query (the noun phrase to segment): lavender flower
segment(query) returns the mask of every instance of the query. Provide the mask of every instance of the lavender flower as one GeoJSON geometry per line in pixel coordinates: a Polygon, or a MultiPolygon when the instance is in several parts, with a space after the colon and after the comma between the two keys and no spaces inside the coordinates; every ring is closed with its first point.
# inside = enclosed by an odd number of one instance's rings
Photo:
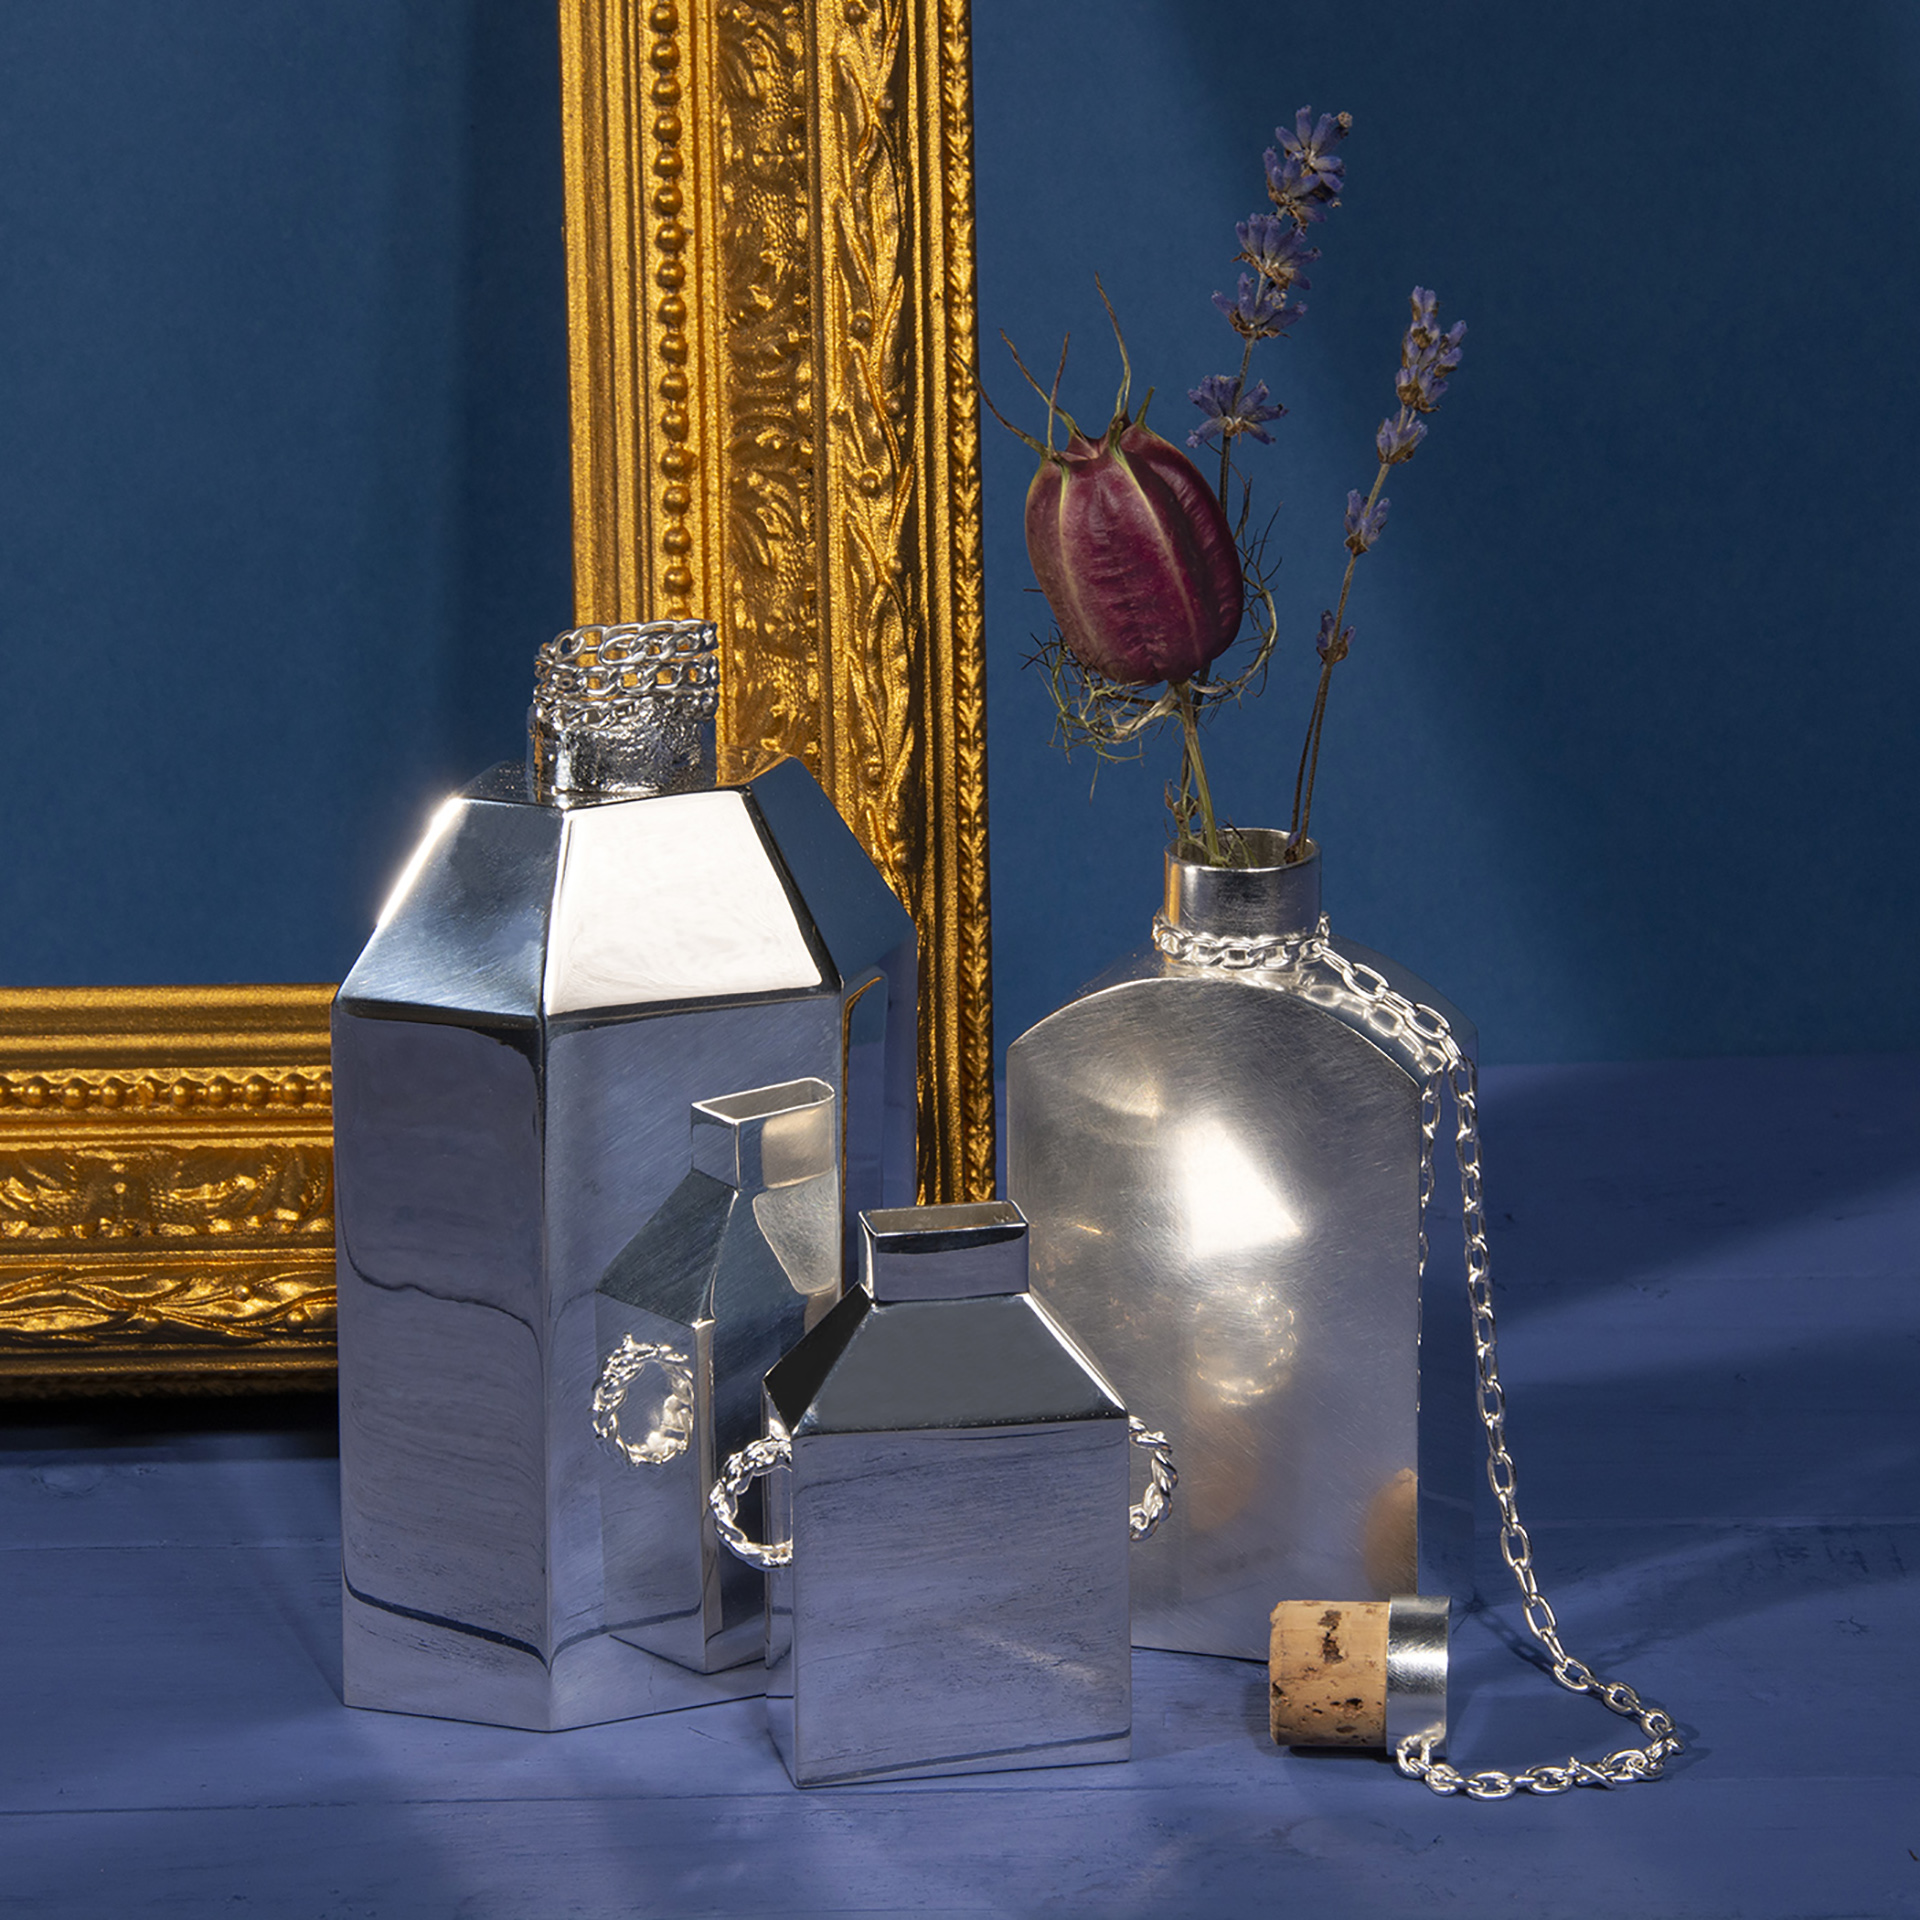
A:
{"type": "Polygon", "coordinates": [[[1268,149],[1265,159],[1270,197],[1277,209],[1303,227],[1319,220],[1336,205],[1344,174],[1344,162],[1332,156],[1332,151],[1352,128],[1350,114],[1324,115],[1315,124],[1310,108],[1301,108],[1297,115],[1293,134],[1276,128],[1278,150],[1268,149]]]}
{"type": "Polygon", "coordinates": [[[1386,520],[1390,502],[1383,496],[1370,508],[1365,497],[1357,490],[1349,490],[1345,522],[1347,548],[1356,556],[1367,551],[1380,536],[1386,520]]]}
{"type": "Polygon", "coordinates": [[[1187,444],[1196,449],[1212,439],[1224,444],[1231,437],[1244,433],[1264,444],[1271,444],[1271,436],[1263,430],[1265,423],[1283,416],[1285,408],[1277,403],[1270,404],[1266,383],[1257,381],[1251,391],[1241,392],[1241,383],[1230,375],[1207,376],[1198,388],[1189,391],[1189,399],[1209,418],[1188,435],[1187,444]]]}
{"type": "Polygon", "coordinates": [[[1291,287],[1310,288],[1310,284],[1300,269],[1321,257],[1317,249],[1307,246],[1303,229],[1276,214],[1255,214],[1237,225],[1236,232],[1241,248],[1239,258],[1249,264],[1279,292],[1284,293],[1291,287]]]}
{"type": "Polygon", "coordinates": [[[1396,417],[1382,422],[1376,437],[1376,448],[1383,464],[1396,464],[1410,459],[1428,429],[1412,409],[1403,406],[1396,417]]]}
{"type": "Polygon", "coordinates": [[[1354,629],[1350,626],[1336,632],[1336,614],[1331,610],[1323,610],[1316,640],[1316,650],[1323,662],[1330,667],[1345,658],[1354,637],[1354,629]]]}
{"type": "Polygon", "coordinates": [[[1249,341],[1278,337],[1306,312],[1303,304],[1288,305],[1282,292],[1264,278],[1242,274],[1239,279],[1237,299],[1231,300],[1217,290],[1213,297],[1214,304],[1240,334],[1249,341]]]}
{"type": "Polygon", "coordinates": [[[1396,380],[1396,391],[1404,409],[1424,414],[1434,411],[1450,384],[1445,376],[1456,370],[1461,362],[1466,326],[1461,321],[1443,335],[1438,331],[1435,294],[1417,286],[1411,294],[1412,319],[1403,341],[1400,370],[1396,380]]]}

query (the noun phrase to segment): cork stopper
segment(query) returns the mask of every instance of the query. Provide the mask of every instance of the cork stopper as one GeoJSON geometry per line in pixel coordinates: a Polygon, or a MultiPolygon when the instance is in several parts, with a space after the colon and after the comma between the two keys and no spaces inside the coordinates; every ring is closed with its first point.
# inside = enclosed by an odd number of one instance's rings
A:
{"type": "Polygon", "coordinates": [[[1279,1603],[1271,1614],[1270,1667],[1270,1728],[1275,1744],[1302,1747],[1348,1747],[1397,1750],[1404,1740],[1428,1740],[1440,1751],[1446,1739],[1449,1603],[1445,1597],[1404,1594],[1387,1601],[1351,1602],[1296,1601],[1279,1603]]]}
{"type": "Polygon", "coordinates": [[[1389,1603],[1293,1601],[1279,1603],[1271,1613],[1270,1670],[1270,1727],[1274,1743],[1286,1746],[1384,1748],[1389,1603]]]}

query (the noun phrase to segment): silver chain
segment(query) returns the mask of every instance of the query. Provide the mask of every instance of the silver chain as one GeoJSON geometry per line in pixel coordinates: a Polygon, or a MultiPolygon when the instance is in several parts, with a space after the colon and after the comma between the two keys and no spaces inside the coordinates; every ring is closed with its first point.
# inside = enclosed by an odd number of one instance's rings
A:
{"type": "Polygon", "coordinates": [[[1168,1509],[1178,1478],[1170,1444],[1165,1434],[1147,1428],[1137,1416],[1128,1415],[1131,1444],[1149,1452],[1149,1482],[1141,1502],[1129,1508],[1129,1536],[1137,1544],[1152,1536],[1168,1509]]]}
{"type": "Polygon", "coordinates": [[[694,1386],[686,1355],[668,1346],[638,1342],[627,1334],[608,1357],[592,1399],[593,1432],[636,1466],[663,1465],[685,1452],[692,1437],[694,1413],[694,1386]],[[657,1367],[663,1376],[664,1392],[660,1409],[650,1430],[637,1442],[622,1431],[621,1412],[634,1381],[650,1367],[657,1367]]]}
{"type": "Polygon", "coordinates": [[[790,1440],[786,1436],[768,1436],[752,1441],[728,1459],[722,1472],[710,1490],[707,1501],[719,1536],[739,1558],[766,1571],[792,1564],[792,1541],[768,1544],[753,1541],[738,1524],[738,1502],[754,1481],[792,1460],[790,1440]]]}
{"type": "Polygon", "coordinates": [[[1422,1073],[1419,1271],[1424,1275],[1428,1254],[1426,1221],[1435,1186],[1435,1148],[1442,1089],[1453,1094],[1468,1288],[1476,1362],[1478,1414],[1487,1438],[1487,1476],[1501,1514],[1501,1553],[1522,1598],[1525,1627],[1550,1655],[1552,1678],[1571,1692],[1592,1695],[1615,1713],[1637,1722],[1648,1744],[1620,1749],[1590,1763],[1575,1757],[1509,1772],[1488,1768],[1466,1775],[1434,1755],[1432,1737],[1403,1740],[1393,1757],[1400,1772],[1441,1794],[1497,1801],[1521,1792],[1556,1794],[1578,1786],[1615,1786],[1660,1777],[1666,1759],[1684,1748],[1671,1716],[1623,1682],[1606,1680],[1566,1650],[1556,1618],[1534,1575],[1530,1537],[1518,1514],[1515,1466],[1504,1436],[1505,1397],[1498,1370],[1489,1245],[1485,1229],[1475,1063],[1462,1052],[1443,1014],[1400,995],[1377,970],[1350,960],[1331,945],[1329,921],[1323,914],[1313,932],[1231,942],[1185,931],[1156,915],[1153,936],[1160,951],[1176,961],[1287,974],[1287,988],[1321,1005],[1357,1004],[1370,1030],[1410,1049],[1422,1073]],[[1313,978],[1320,967],[1334,978],[1313,978]]]}

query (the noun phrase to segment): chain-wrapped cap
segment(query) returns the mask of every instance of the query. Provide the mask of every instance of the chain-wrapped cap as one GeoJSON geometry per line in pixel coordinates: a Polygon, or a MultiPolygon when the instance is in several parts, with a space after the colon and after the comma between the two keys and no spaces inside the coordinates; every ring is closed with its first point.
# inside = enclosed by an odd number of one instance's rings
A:
{"type": "Polygon", "coordinates": [[[562,633],[539,650],[529,726],[529,765],[535,788],[543,797],[584,799],[663,794],[711,788],[716,778],[715,720],[719,686],[718,632],[711,621],[687,620],[584,627],[562,633]]]}

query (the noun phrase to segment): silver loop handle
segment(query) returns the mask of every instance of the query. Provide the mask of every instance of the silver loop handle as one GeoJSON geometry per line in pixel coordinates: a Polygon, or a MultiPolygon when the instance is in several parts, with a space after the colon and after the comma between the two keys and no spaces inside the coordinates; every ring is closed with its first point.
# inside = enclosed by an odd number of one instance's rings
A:
{"type": "Polygon", "coordinates": [[[632,1466],[659,1466],[687,1451],[693,1433],[694,1386],[686,1355],[667,1346],[640,1343],[627,1334],[607,1358],[592,1400],[593,1429],[598,1438],[616,1448],[632,1466]],[[657,1367],[665,1377],[665,1394],[656,1421],[642,1439],[630,1440],[621,1429],[620,1414],[632,1385],[650,1367],[657,1367]]]}
{"type": "Polygon", "coordinates": [[[751,1540],[738,1525],[738,1501],[756,1479],[791,1460],[791,1442],[785,1437],[766,1437],[753,1442],[730,1457],[709,1495],[709,1506],[720,1538],[738,1558],[765,1571],[791,1564],[792,1543],[769,1545],[751,1540]]]}
{"type": "Polygon", "coordinates": [[[1129,1509],[1129,1537],[1135,1544],[1151,1537],[1168,1510],[1178,1478],[1170,1444],[1164,1434],[1147,1429],[1139,1417],[1128,1415],[1131,1443],[1150,1452],[1149,1483],[1141,1502],[1129,1509]]]}

